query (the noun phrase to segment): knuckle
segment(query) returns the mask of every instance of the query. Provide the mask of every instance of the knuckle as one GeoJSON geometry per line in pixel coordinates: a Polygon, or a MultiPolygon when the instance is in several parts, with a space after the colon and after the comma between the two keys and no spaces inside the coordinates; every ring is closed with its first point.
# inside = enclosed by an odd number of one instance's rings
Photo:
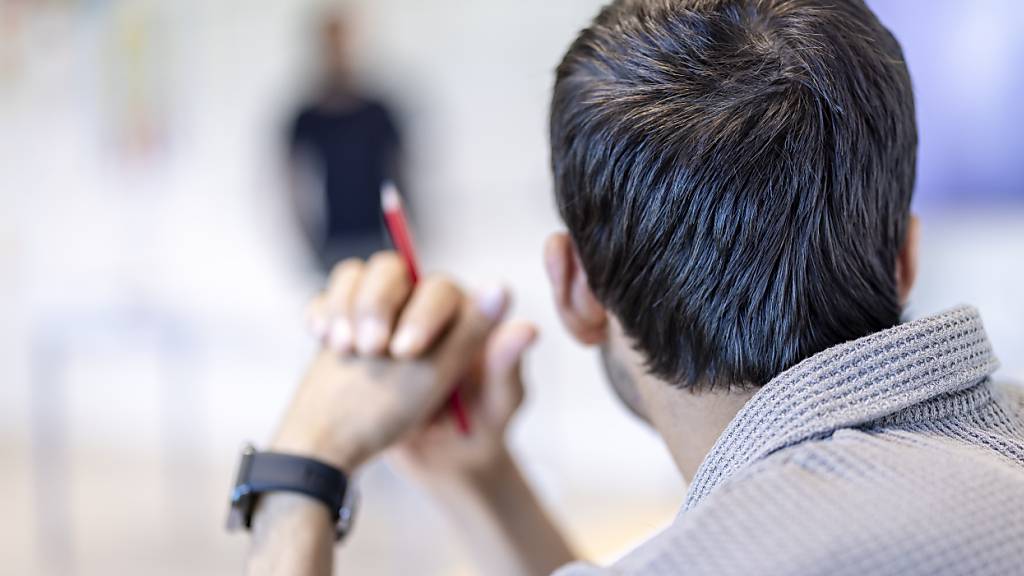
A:
{"type": "Polygon", "coordinates": [[[346,275],[352,273],[361,269],[363,265],[363,261],[357,258],[348,258],[336,264],[332,269],[330,276],[330,281],[332,284],[337,282],[341,278],[346,275]]]}
{"type": "Polygon", "coordinates": [[[403,301],[402,293],[396,290],[393,283],[382,283],[374,287],[370,287],[361,291],[357,300],[357,308],[365,315],[388,315],[393,314],[403,301]]]}
{"type": "Polygon", "coordinates": [[[403,264],[400,256],[395,251],[379,251],[372,255],[369,261],[369,265],[376,267],[386,267],[398,265],[402,265],[403,264]]]}
{"type": "Polygon", "coordinates": [[[370,275],[376,282],[385,283],[389,286],[399,285],[404,286],[411,285],[411,281],[405,262],[397,253],[391,252],[379,252],[372,257],[369,264],[370,270],[370,275]]]}
{"type": "Polygon", "coordinates": [[[359,294],[357,301],[357,306],[363,313],[375,313],[380,311],[384,308],[387,301],[387,293],[379,289],[372,289],[368,290],[364,289],[359,294]]]}
{"type": "Polygon", "coordinates": [[[445,274],[439,273],[435,273],[426,277],[423,281],[423,286],[435,290],[444,294],[462,294],[457,284],[452,278],[445,274]]]}

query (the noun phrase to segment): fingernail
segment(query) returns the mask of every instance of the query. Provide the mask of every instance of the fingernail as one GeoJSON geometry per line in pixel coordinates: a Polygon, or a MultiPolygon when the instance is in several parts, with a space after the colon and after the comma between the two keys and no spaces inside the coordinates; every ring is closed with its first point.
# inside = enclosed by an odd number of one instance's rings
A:
{"type": "Polygon", "coordinates": [[[328,343],[331,348],[336,351],[341,352],[347,351],[351,347],[352,335],[351,326],[347,319],[340,318],[334,320],[330,328],[328,336],[328,343]]]}
{"type": "Polygon", "coordinates": [[[403,326],[397,333],[391,343],[391,350],[394,355],[399,356],[407,354],[412,350],[418,339],[418,332],[415,327],[409,326],[403,326]]]}
{"type": "Polygon", "coordinates": [[[478,309],[485,315],[492,320],[498,320],[504,313],[507,301],[507,294],[503,286],[496,285],[487,288],[477,293],[475,299],[478,309]]]}
{"type": "Polygon", "coordinates": [[[357,335],[359,351],[363,354],[371,354],[375,353],[382,348],[385,342],[387,330],[381,321],[375,318],[368,318],[361,321],[359,325],[357,335]]]}
{"type": "Polygon", "coordinates": [[[328,330],[328,325],[326,320],[322,316],[311,313],[307,315],[307,328],[312,335],[318,339],[324,338],[328,330]]]}

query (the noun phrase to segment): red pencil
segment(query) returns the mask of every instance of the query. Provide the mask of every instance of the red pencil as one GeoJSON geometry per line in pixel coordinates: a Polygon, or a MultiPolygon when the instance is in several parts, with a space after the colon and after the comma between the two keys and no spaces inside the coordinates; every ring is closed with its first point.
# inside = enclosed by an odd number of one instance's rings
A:
{"type": "MultiPolygon", "coordinates": [[[[418,283],[419,275],[415,251],[401,197],[396,186],[392,182],[387,182],[382,186],[381,201],[384,217],[388,231],[395,248],[404,260],[413,284],[418,283]]],[[[458,429],[464,435],[470,433],[470,426],[468,416],[465,409],[457,386],[449,398],[448,405],[455,418],[458,429]]]]}

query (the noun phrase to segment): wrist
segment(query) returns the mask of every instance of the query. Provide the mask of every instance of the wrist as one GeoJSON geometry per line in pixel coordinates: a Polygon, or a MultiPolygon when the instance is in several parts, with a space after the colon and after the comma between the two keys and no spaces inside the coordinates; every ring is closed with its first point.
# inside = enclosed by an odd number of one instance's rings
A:
{"type": "Polygon", "coordinates": [[[467,480],[472,489],[484,500],[496,505],[506,501],[510,495],[518,491],[521,486],[525,484],[525,480],[517,463],[511,452],[503,444],[501,450],[497,452],[490,466],[475,471],[467,480]]]}
{"type": "Polygon", "coordinates": [[[415,474],[425,484],[440,497],[447,500],[469,498],[490,498],[502,492],[502,488],[519,477],[518,468],[511,454],[503,442],[487,457],[486,462],[479,461],[470,466],[436,467],[418,467],[415,474]]]}
{"type": "Polygon", "coordinates": [[[301,574],[317,573],[318,567],[329,561],[335,543],[334,530],[329,512],[322,503],[300,494],[279,492],[265,494],[257,503],[253,518],[251,548],[245,573],[251,575],[260,575],[301,574]]]}
{"type": "Polygon", "coordinates": [[[269,446],[270,451],[286,453],[315,459],[339,469],[348,475],[352,475],[367,459],[365,451],[361,449],[359,443],[353,439],[342,436],[334,437],[307,433],[301,430],[284,427],[271,442],[269,446]]]}
{"type": "Polygon", "coordinates": [[[322,529],[317,532],[333,529],[329,510],[319,501],[306,495],[290,492],[271,492],[263,495],[258,499],[254,511],[252,532],[258,536],[269,528],[278,526],[284,523],[311,523],[322,529]]]}
{"type": "Polygon", "coordinates": [[[353,377],[348,374],[340,377],[330,370],[337,365],[337,360],[326,353],[321,353],[315,360],[268,449],[317,459],[351,474],[374,453],[365,434],[357,433],[361,420],[358,414],[345,414],[342,409],[346,406],[338,396],[323,393],[324,389],[336,392],[344,387],[336,380],[353,377]]]}

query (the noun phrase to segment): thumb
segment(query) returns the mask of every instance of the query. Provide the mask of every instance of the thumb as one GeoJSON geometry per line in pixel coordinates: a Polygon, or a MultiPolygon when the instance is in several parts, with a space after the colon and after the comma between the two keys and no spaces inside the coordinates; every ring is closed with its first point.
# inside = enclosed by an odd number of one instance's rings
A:
{"type": "Polygon", "coordinates": [[[482,408],[492,422],[504,425],[521,404],[524,396],[524,388],[521,376],[521,365],[524,354],[537,339],[538,331],[537,326],[525,321],[512,321],[504,324],[497,328],[489,340],[484,351],[482,381],[482,408]]]}
{"type": "Polygon", "coordinates": [[[509,300],[508,292],[501,285],[478,293],[474,298],[465,298],[458,313],[454,324],[445,338],[440,344],[435,356],[435,361],[438,377],[447,391],[460,378],[465,375],[474,359],[478,358],[491,334],[501,321],[508,308],[509,300]]]}

